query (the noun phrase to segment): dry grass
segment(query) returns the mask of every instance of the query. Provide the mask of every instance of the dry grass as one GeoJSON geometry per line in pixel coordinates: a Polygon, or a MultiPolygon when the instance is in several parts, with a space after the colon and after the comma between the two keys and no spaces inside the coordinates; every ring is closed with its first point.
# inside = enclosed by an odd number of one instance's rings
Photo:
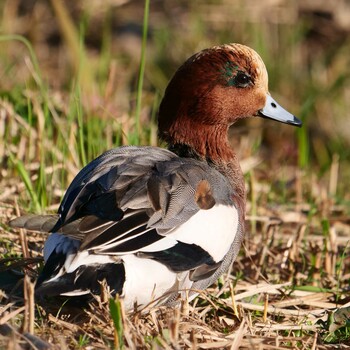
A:
{"type": "MultiPolygon", "coordinates": [[[[124,349],[146,348],[233,349],[332,349],[345,349],[347,345],[327,345],[327,340],[337,328],[345,326],[346,316],[327,326],[327,321],[334,312],[340,315],[341,310],[348,310],[350,299],[347,293],[349,274],[349,256],[346,247],[349,238],[336,227],[341,224],[349,230],[350,225],[338,219],[331,226],[328,238],[324,236],[317,225],[300,223],[307,220],[296,213],[280,212],[289,216],[284,220],[277,220],[264,215],[253,218],[257,225],[256,233],[246,240],[244,248],[231,273],[225,276],[215,285],[204,292],[191,304],[184,303],[177,309],[158,308],[122,317],[124,349]],[[305,239],[305,230],[310,231],[305,239]]],[[[32,284],[27,276],[24,285],[24,297],[2,293],[1,298],[2,309],[0,324],[15,327],[10,336],[1,337],[0,344],[15,347],[35,341],[26,337],[33,334],[59,348],[84,348],[103,349],[113,347],[115,343],[114,327],[109,310],[108,298],[97,298],[89,303],[76,306],[59,300],[51,300],[34,304],[32,284]]],[[[17,251],[20,256],[28,248],[30,256],[37,256],[37,248],[43,244],[43,237],[36,235],[21,236],[5,230],[1,232],[2,239],[10,240],[12,245],[11,251],[17,251]]],[[[1,212],[6,220],[14,215],[13,209],[3,205],[1,212]]]]}
{"type": "MultiPolygon", "coordinates": [[[[348,288],[350,259],[348,246],[350,227],[350,218],[344,214],[344,208],[333,206],[328,207],[329,230],[325,231],[320,214],[310,215],[307,204],[302,202],[288,208],[281,204],[269,210],[258,202],[256,216],[248,216],[247,236],[241,254],[235,263],[230,274],[223,276],[218,283],[204,292],[191,304],[183,303],[178,309],[160,308],[147,310],[143,313],[128,315],[122,314],[124,348],[205,349],[345,349],[349,346],[348,330],[338,331],[345,327],[349,313],[350,299],[348,288]],[[330,321],[334,315],[336,321],[330,321]],[[345,339],[340,339],[343,333],[345,339]]],[[[33,334],[60,349],[98,349],[113,348],[115,344],[115,331],[109,310],[108,300],[105,296],[77,306],[64,300],[37,301],[34,305],[33,286],[29,278],[24,278],[24,296],[3,292],[1,296],[0,333],[4,332],[3,324],[12,328],[11,334],[0,337],[0,346],[37,348],[31,343],[40,340],[27,338],[33,334]]],[[[10,231],[2,227],[0,239],[6,243],[6,250],[23,257],[38,257],[45,238],[41,235],[10,231]]],[[[3,203],[0,212],[4,223],[17,214],[13,207],[3,203]]],[[[36,275],[37,265],[31,264],[29,270],[24,270],[31,277],[36,275]]],[[[295,187],[308,185],[307,179],[301,177],[295,187]]],[[[254,185],[257,191],[264,186],[258,181],[254,185]]],[[[13,271],[21,271],[15,262],[13,271]]],[[[330,205],[320,200],[319,206],[330,205]]],[[[46,344],[39,344],[38,348],[45,348],[46,344]]]]}
{"type": "Polygon", "coordinates": [[[128,349],[350,349],[349,305],[350,261],[349,247],[350,227],[350,163],[348,118],[350,82],[349,60],[346,18],[349,13],[344,1],[331,8],[322,8],[322,14],[314,1],[286,2],[231,1],[151,4],[149,44],[142,107],[140,113],[141,135],[135,135],[135,93],[140,53],[143,6],[141,2],[108,0],[103,7],[96,1],[71,3],[55,0],[50,2],[10,0],[4,2],[1,28],[4,33],[24,35],[30,42],[39,61],[38,66],[22,44],[14,40],[0,42],[0,239],[0,349],[101,349],[122,347],[128,349]],[[240,41],[255,47],[263,56],[269,69],[272,90],[290,100],[284,105],[304,119],[304,128],[295,136],[289,126],[274,126],[257,120],[237,126],[232,133],[232,143],[241,156],[243,169],[246,175],[248,193],[246,237],[240,254],[231,271],[189,304],[184,301],[178,309],[160,308],[134,314],[115,316],[110,311],[109,299],[104,289],[101,297],[78,303],[63,299],[33,300],[33,281],[41,267],[41,252],[46,236],[8,229],[7,222],[24,211],[55,211],[66,187],[84,163],[103,151],[116,145],[130,143],[157,144],[154,117],[160,94],[176,66],[195,50],[225,41],[240,41]],[[86,31],[84,50],[80,51],[75,30],[80,26],[86,31]],[[113,325],[117,320],[121,325],[118,332],[113,325]]]}

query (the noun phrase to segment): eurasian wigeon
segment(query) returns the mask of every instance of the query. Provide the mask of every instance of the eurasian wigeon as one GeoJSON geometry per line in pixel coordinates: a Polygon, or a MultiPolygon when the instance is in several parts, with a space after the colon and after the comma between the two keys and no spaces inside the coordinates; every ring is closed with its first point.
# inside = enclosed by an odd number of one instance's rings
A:
{"type": "Polygon", "coordinates": [[[40,295],[57,295],[76,296],[90,293],[97,294],[101,292],[101,281],[105,280],[111,291],[119,294],[128,310],[146,305],[153,301],[157,304],[172,304],[188,290],[191,299],[196,290],[204,289],[216,281],[223,272],[227,271],[238,254],[244,233],[245,203],[245,189],[244,180],[236,154],[230,147],[228,139],[228,128],[238,120],[247,117],[264,117],[300,127],[301,122],[277,103],[268,93],[268,75],[263,61],[255,51],[241,44],[229,44],[206,49],[192,56],[177,70],[166,89],[158,114],[159,138],[168,144],[168,148],[124,146],[106,152],[84,167],[69,186],[58,211],[58,215],[20,217],[11,222],[12,226],[51,233],[44,246],[45,265],[36,283],[36,292],[40,295]]]}

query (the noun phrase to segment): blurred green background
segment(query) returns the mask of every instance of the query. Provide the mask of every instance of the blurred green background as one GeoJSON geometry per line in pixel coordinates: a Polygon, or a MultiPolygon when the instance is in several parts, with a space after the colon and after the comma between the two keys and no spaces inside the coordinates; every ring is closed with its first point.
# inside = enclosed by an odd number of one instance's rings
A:
{"type": "Polygon", "coordinates": [[[329,193],[338,201],[350,201],[348,187],[350,176],[350,3],[344,0],[330,1],[249,0],[175,1],[150,0],[148,25],[144,25],[145,1],[111,0],[3,0],[0,4],[0,155],[1,166],[0,200],[7,201],[15,194],[22,193],[23,204],[37,211],[48,206],[54,208],[68,183],[82,165],[107,149],[122,144],[157,144],[156,131],[156,112],[165,87],[177,67],[188,57],[199,50],[222,43],[239,42],[252,47],[261,55],[268,69],[270,92],[281,105],[303,120],[305,126],[299,130],[280,124],[257,118],[239,123],[231,132],[232,142],[243,160],[258,157],[264,165],[260,166],[258,176],[276,180],[283,168],[292,166],[293,172],[283,172],[286,183],[301,169],[309,178],[330,182],[329,193]],[[138,90],[140,62],[146,64],[141,96],[138,90]],[[142,38],[147,28],[146,56],[141,56],[142,38]],[[137,99],[141,101],[140,110],[138,114],[137,99]],[[25,185],[18,185],[19,177],[25,185]]]}

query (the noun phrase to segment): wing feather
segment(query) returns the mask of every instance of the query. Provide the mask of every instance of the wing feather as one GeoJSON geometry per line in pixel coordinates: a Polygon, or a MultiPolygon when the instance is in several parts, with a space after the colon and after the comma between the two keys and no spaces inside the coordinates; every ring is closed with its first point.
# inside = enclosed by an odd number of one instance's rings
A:
{"type": "MultiPolygon", "coordinates": [[[[233,190],[226,178],[204,161],[182,158],[167,150],[149,147],[132,147],[123,147],[107,152],[82,169],[70,185],[59,209],[59,217],[37,220],[36,227],[43,227],[81,241],[80,251],[84,249],[97,254],[120,254],[142,252],[142,248],[149,246],[171,235],[173,230],[183,224],[204,207],[199,207],[197,189],[203,187],[202,197],[209,193],[213,202],[232,205],[233,190]],[[199,185],[204,179],[205,187],[199,185]]],[[[181,246],[170,248],[163,252],[146,253],[152,258],[161,260],[176,270],[182,270],[187,263],[185,257],[190,253],[203,255],[203,259],[194,259],[190,267],[208,264],[208,270],[215,270],[210,256],[195,246],[180,242],[181,246]],[[180,258],[184,258],[183,267],[181,261],[175,262],[180,258]]],[[[197,273],[196,278],[206,272],[197,273]]]]}

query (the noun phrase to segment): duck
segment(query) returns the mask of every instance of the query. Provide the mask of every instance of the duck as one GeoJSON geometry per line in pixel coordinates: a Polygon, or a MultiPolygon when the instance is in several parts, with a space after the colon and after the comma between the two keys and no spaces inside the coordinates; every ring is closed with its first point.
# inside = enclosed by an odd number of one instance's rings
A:
{"type": "Polygon", "coordinates": [[[228,271],[238,254],[245,231],[245,216],[246,196],[244,179],[237,155],[231,147],[228,138],[229,127],[240,119],[251,117],[261,117],[300,127],[301,121],[278,104],[269,93],[267,71],[263,61],[256,51],[242,44],[232,43],[207,48],[191,56],[177,70],[166,88],[158,113],[158,137],[168,148],[148,146],[123,146],[107,151],[92,161],[79,172],[68,188],[56,215],[23,215],[11,221],[10,226],[50,233],[43,248],[44,266],[36,282],[36,296],[68,296],[97,295],[101,293],[101,285],[104,280],[112,295],[118,294],[127,310],[137,310],[152,305],[175,305],[185,298],[192,299],[228,271]]]}

